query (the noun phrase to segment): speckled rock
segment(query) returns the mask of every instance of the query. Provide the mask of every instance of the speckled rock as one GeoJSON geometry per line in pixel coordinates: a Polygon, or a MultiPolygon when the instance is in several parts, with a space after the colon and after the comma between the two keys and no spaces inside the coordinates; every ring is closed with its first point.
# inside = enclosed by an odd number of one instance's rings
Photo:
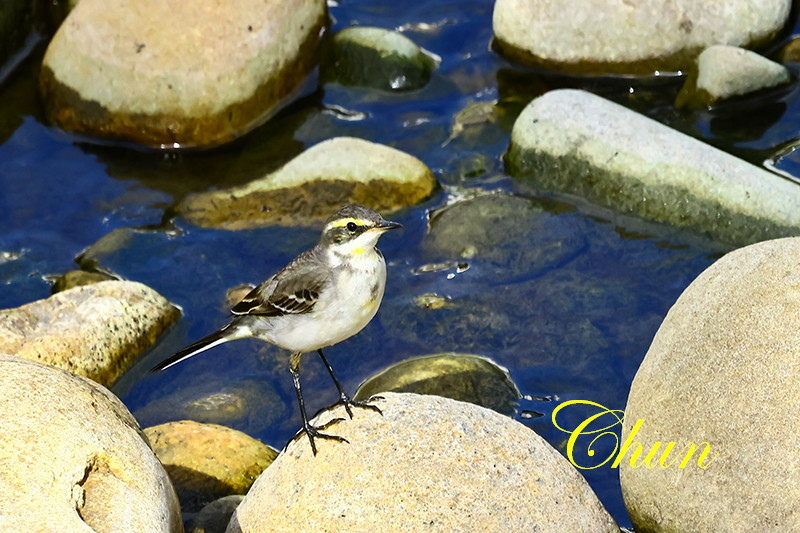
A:
{"type": "Polygon", "coordinates": [[[753,52],[733,46],[715,45],[706,49],[698,56],[695,67],[690,72],[676,100],[676,106],[697,108],[714,104],[718,101],[787,83],[791,80],[789,71],[782,65],[753,52]]]}
{"type": "Polygon", "coordinates": [[[0,531],[17,532],[49,531],[70,532],[108,531],[138,533],[146,531],[183,532],[178,502],[166,473],[147,444],[135,420],[120,401],[107,390],[91,381],[58,369],[14,356],[0,355],[0,454],[0,531]]]}
{"type": "Polygon", "coordinates": [[[395,364],[366,379],[358,388],[354,396],[355,400],[364,400],[387,391],[437,395],[482,406],[507,415],[514,412],[521,397],[521,393],[512,379],[507,369],[502,367],[487,357],[472,354],[444,353],[410,358],[395,364]]]}
{"type": "Polygon", "coordinates": [[[436,64],[434,58],[427,54],[409,38],[400,33],[382,28],[358,26],[339,31],[333,38],[331,57],[325,71],[325,77],[347,85],[357,85],[368,86],[386,90],[400,91],[418,89],[427,83],[436,64]]]}
{"type": "Polygon", "coordinates": [[[791,0],[778,0],[767,2],[760,0],[641,0],[633,2],[598,0],[496,0],[493,21],[496,47],[512,59],[525,63],[542,65],[557,70],[572,72],[647,74],[657,71],[679,71],[689,67],[697,54],[708,46],[722,43],[749,48],[770,41],[781,30],[787,19],[791,8],[791,0]]]}
{"type": "Polygon", "coordinates": [[[575,194],[612,209],[695,231],[729,244],[742,245],[766,239],[800,234],[800,188],[797,184],[752,165],[607,100],[584,91],[558,90],[549,92],[531,102],[520,115],[513,128],[510,148],[506,156],[506,168],[511,175],[528,180],[538,187],[575,194]]]}
{"type": "MultiPolygon", "coordinates": [[[[354,418],[328,427],[327,432],[347,438],[349,443],[317,440],[318,454],[314,456],[304,435],[293,441],[274,463],[261,475],[234,514],[227,533],[279,531],[500,531],[597,532],[618,533],[618,528],[580,474],[563,457],[534,432],[512,419],[478,406],[435,396],[387,393],[384,400],[376,401],[384,415],[359,409],[354,418]]],[[[341,407],[321,414],[320,422],[345,414],[341,407]]]]}
{"type": "Polygon", "coordinates": [[[390,147],[355,138],[339,137],[314,145],[273,173],[240,187],[191,195],[179,206],[181,213],[192,222],[200,226],[230,229],[240,229],[279,224],[307,224],[310,220],[323,221],[345,203],[355,202],[383,212],[418,203],[430,195],[438,183],[429,168],[415,157],[390,147]]]}
{"type": "Polygon", "coordinates": [[[12,309],[0,310],[0,351],[56,366],[91,379],[107,386],[113,383],[142,352],[154,344],[160,334],[179,319],[179,311],[155,291],[140,283],[125,281],[107,281],[74,288],[43,299],[12,309]]]}
{"type": "Polygon", "coordinates": [[[794,421],[800,408],[800,273],[796,265],[800,254],[800,237],[763,242],[731,252],[706,270],[685,290],[665,318],[633,382],[625,412],[622,439],[628,438],[637,419],[646,420],[634,437],[648,451],[655,442],[678,442],[673,458],[686,456],[678,452],[690,441],[699,446],[685,468],[632,467],[627,459],[620,465],[620,479],[627,509],[637,532],[671,533],[767,531],[800,532],[797,504],[800,499],[800,458],[794,421]],[[702,442],[710,443],[711,449],[702,469],[697,464],[704,447],[702,442]]]}
{"type": "Polygon", "coordinates": [[[326,19],[325,0],[239,0],[206,3],[201,10],[194,3],[175,0],[127,0],[110,3],[100,0],[80,0],[52,39],[43,61],[40,84],[48,116],[61,128],[89,135],[130,140],[152,146],[210,146],[226,142],[266,121],[295,91],[317,62],[316,51],[326,19]]]}
{"type": "Polygon", "coordinates": [[[189,533],[225,533],[228,524],[233,513],[243,499],[243,495],[230,495],[214,501],[203,507],[191,522],[189,533]]]}
{"type": "Polygon", "coordinates": [[[241,432],[222,426],[185,420],[147,428],[144,431],[156,455],[166,469],[178,494],[183,512],[196,511],[215,499],[232,494],[245,494],[259,474],[274,460],[278,452],[260,441],[241,432]]]}

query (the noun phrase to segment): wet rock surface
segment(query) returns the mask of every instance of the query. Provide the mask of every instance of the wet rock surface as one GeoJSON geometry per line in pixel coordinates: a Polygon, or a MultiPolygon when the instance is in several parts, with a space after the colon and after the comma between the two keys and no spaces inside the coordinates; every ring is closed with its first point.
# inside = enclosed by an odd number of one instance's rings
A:
{"type": "Polygon", "coordinates": [[[161,333],[178,320],[180,312],[162,296],[143,284],[126,281],[106,281],[63,291],[53,296],[12,309],[0,310],[0,351],[55,366],[89,378],[103,385],[110,385],[125,371],[142,352],[153,345],[161,333]]]}
{"type": "Polygon", "coordinates": [[[530,103],[516,121],[506,159],[510,173],[539,187],[575,194],[619,211],[689,229],[730,244],[743,245],[772,237],[791,236],[800,232],[800,189],[796,184],[745,162],[602,98],[583,91],[559,90],[550,92],[530,103]]]}
{"type": "Polygon", "coordinates": [[[83,0],[76,5],[53,38],[43,62],[40,85],[49,118],[63,129],[95,136],[128,140],[151,146],[210,146],[227,142],[266,121],[298,87],[317,62],[316,51],[327,14],[324,0],[304,0],[299,2],[246,0],[209,4],[203,10],[184,2],[160,2],[156,0],[115,2],[112,6],[101,0],[83,0]]]}
{"type": "Polygon", "coordinates": [[[417,158],[390,147],[350,137],[338,137],[313,146],[273,173],[240,187],[191,195],[178,207],[185,217],[198,226],[231,229],[240,229],[279,224],[307,224],[314,221],[323,221],[344,204],[351,202],[362,204],[383,213],[420,202],[431,194],[438,184],[431,170],[417,158]]]}
{"type": "Polygon", "coordinates": [[[790,420],[800,409],[800,329],[800,276],[796,267],[800,248],[800,238],[763,242],[731,252],[706,270],[687,288],[665,318],[631,386],[621,439],[627,439],[638,419],[646,420],[633,438],[644,447],[635,469],[627,459],[620,465],[620,478],[626,506],[635,530],[665,533],[715,531],[724,532],[763,530],[798,531],[797,506],[800,490],[794,481],[800,474],[800,456],[792,452],[797,446],[796,433],[790,420]],[[699,446],[685,467],[662,468],[657,464],[665,448],[658,449],[651,469],[641,465],[642,459],[657,441],[678,443],[668,459],[680,464],[686,454],[689,441],[699,446]],[[711,446],[703,469],[698,465],[704,442],[711,446]]]}
{"type": "Polygon", "coordinates": [[[598,0],[576,2],[520,0],[498,0],[495,4],[493,22],[496,48],[509,57],[519,62],[542,65],[551,69],[577,73],[605,73],[650,74],[656,71],[672,71],[685,70],[699,52],[708,46],[721,43],[747,47],[765,43],[776,36],[787,20],[791,6],[791,1],[760,2],[753,0],[713,0],[700,3],[692,0],[649,0],[632,3],[598,0]]]}
{"type": "MultiPolygon", "coordinates": [[[[425,530],[436,531],[494,531],[529,530],[533,524],[545,531],[619,532],[617,527],[584,480],[562,456],[530,429],[498,413],[473,405],[433,396],[386,393],[385,400],[375,402],[384,414],[358,409],[355,417],[329,427],[327,431],[347,438],[349,443],[318,440],[318,454],[313,456],[305,435],[295,440],[258,480],[237,509],[228,528],[228,533],[294,530],[320,531],[425,530]]],[[[347,416],[341,407],[320,416],[322,422],[334,416],[347,416]]]]}
{"type": "Polygon", "coordinates": [[[183,532],[178,501],[166,473],[149,447],[135,420],[121,402],[104,388],[89,380],[58,369],[14,356],[0,355],[0,436],[0,531],[106,531],[135,532],[150,531],[183,532]]]}
{"type": "Polygon", "coordinates": [[[185,420],[146,428],[144,432],[154,452],[167,471],[180,500],[183,512],[198,511],[202,506],[221,497],[234,494],[245,494],[259,474],[274,460],[278,452],[260,441],[236,430],[213,424],[206,424],[185,420]]]}

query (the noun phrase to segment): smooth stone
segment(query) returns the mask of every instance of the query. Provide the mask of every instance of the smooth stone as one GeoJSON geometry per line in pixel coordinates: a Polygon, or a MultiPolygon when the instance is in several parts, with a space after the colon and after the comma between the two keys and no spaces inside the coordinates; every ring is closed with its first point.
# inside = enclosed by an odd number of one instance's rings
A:
{"type": "Polygon", "coordinates": [[[493,281],[509,280],[523,276],[527,278],[538,275],[567,262],[575,257],[587,244],[579,229],[561,224],[557,215],[546,211],[536,200],[504,193],[489,193],[459,201],[433,211],[429,218],[429,229],[422,244],[426,256],[434,261],[447,259],[463,262],[463,269],[475,264],[481,265],[483,275],[490,276],[493,281]],[[536,240],[538,246],[532,247],[525,244],[536,240]]]}
{"type": "Polygon", "coordinates": [[[32,360],[52,365],[89,378],[105,386],[110,386],[136,359],[140,354],[152,346],[161,334],[179,319],[180,311],[152,289],[140,283],[125,281],[105,281],[90,285],[73,288],[43,299],[12,309],[0,310],[0,352],[10,353],[32,360]]]}
{"type": "Polygon", "coordinates": [[[14,356],[0,354],[0,436],[0,531],[40,531],[78,532],[109,531],[137,533],[145,531],[183,532],[178,501],[167,474],[149,447],[136,421],[119,399],[103,387],[89,380],[58,369],[14,356]]]}
{"type": "MultiPolygon", "coordinates": [[[[503,415],[481,407],[436,396],[385,393],[385,399],[376,401],[384,415],[359,408],[355,417],[328,427],[325,432],[345,437],[349,443],[317,439],[318,454],[314,455],[304,434],[295,439],[255,483],[234,514],[226,532],[309,531],[530,531],[533,525],[546,532],[619,532],[618,528],[581,475],[556,450],[529,428],[503,415]]],[[[315,423],[347,415],[341,406],[324,412],[315,423]]]]}
{"type": "Polygon", "coordinates": [[[789,71],[782,65],[753,52],[733,46],[715,45],[706,49],[698,56],[695,67],[690,73],[675,101],[677,107],[699,108],[712,105],[722,100],[788,83],[791,78],[789,71]]]}
{"type": "Polygon", "coordinates": [[[190,195],[179,206],[180,213],[197,226],[230,229],[243,229],[277,224],[306,225],[312,221],[323,221],[345,203],[353,202],[365,205],[377,211],[387,212],[418,203],[430,195],[437,186],[437,182],[431,170],[417,158],[391,147],[355,138],[337,137],[311,147],[273,173],[240,187],[190,195]]]}
{"type": "Polygon", "coordinates": [[[324,0],[238,0],[209,3],[201,9],[191,2],[162,2],[155,0],[127,0],[110,3],[100,0],[81,0],[72,10],[51,41],[43,61],[40,85],[48,117],[63,129],[87,135],[126,140],[157,147],[205,147],[223,144],[261,125],[292,97],[317,63],[317,50],[327,16],[324,0]]]}
{"type": "Polygon", "coordinates": [[[797,184],[752,165],[610,101],[581,90],[555,90],[532,101],[517,119],[512,132],[511,145],[506,155],[507,170],[512,176],[529,181],[536,187],[574,194],[615,210],[694,231],[728,244],[743,245],[771,238],[795,235],[800,229],[800,188],[797,184]]]}
{"type": "Polygon", "coordinates": [[[224,533],[235,510],[241,502],[244,496],[240,495],[230,495],[216,500],[203,507],[191,522],[191,526],[188,533],[224,533]]]}
{"type": "Polygon", "coordinates": [[[335,34],[332,41],[332,56],[329,64],[326,68],[325,77],[347,85],[367,86],[385,90],[402,91],[421,88],[428,82],[437,62],[409,38],[400,33],[382,28],[358,26],[344,29],[335,34]]]}
{"type": "Polygon", "coordinates": [[[494,7],[493,24],[496,48],[513,60],[555,70],[576,73],[590,73],[651,74],[657,71],[677,71],[687,69],[702,50],[709,46],[721,43],[750,48],[768,43],[780,32],[789,17],[791,0],[758,1],[754,0],[641,0],[634,3],[599,0],[565,2],[560,0],[497,0],[494,7]]]}
{"type": "Polygon", "coordinates": [[[143,429],[154,452],[165,468],[178,494],[184,512],[195,511],[214,500],[232,494],[245,494],[258,476],[279,455],[276,450],[244,433],[219,425],[182,420],[143,429]]]}
{"type": "Polygon", "coordinates": [[[410,358],[392,365],[366,379],[358,388],[354,396],[355,400],[366,400],[371,397],[386,392],[407,392],[419,394],[431,394],[471,403],[508,415],[513,414],[522,395],[506,369],[489,358],[479,355],[452,353],[444,353],[410,358]]]}
{"type": "Polygon", "coordinates": [[[783,63],[796,63],[800,62],[800,36],[795,36],[782,48],[779,54],[780,61],[783,63]]]}
{"type": "Polygon", "coordinates": [[[718,260],[694,280],[667,314],[633,381],[625,413],[622,440],[628,438],[635,421],[645,419],[634,439],[642,444],[644,456],[656,442],[677,442],[671,458],[679,462],[686,454],[680,452],[689,441],[699,446],[686,467],[631,468],[628,458],[620,465],[620,478],[625,504],[636,531],[666,533],[769,531],[800,532],[797,509],[800,498],[800,457],[797,452],[796,414],[800,411],[800,271],[797,266],[800,249],[800,237],[763,242],[734,251],[718,260]],[[711,444],[705,470],[697,466],[704,441],[711,444]]]}
{"type": "Polygon", "coordinates": [[[72,270],[58,277],[52,285],[51,292],[54,294],[73,288],[83,286],[90,285],[104,281],[114,281],[119,279],[102,272],[92,272],[81,270],[72,270]]]}

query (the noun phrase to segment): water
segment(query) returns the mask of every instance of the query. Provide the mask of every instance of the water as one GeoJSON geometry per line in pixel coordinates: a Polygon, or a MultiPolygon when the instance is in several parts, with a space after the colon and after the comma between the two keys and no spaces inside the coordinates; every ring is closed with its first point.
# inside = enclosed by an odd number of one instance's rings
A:
{"type": "MultiPolygon", "coordinates": [[[[760,165],[796,137],[799,99],[795,85],[754,98],[736,100],[713,111],[679,112],[670,105],[680,85],[673,80],[579,79],[549,75],[513,66],[490,51],[492,1],[416,2],[399,11],[393,3],[363,0],[331,6],[335,30],[357,24],[398,29],[443,60],[428,86],[398,95],[330,84],[301,100],[266,125],[230,145],[209,152],[165,153],[89,144],[45,124],[35,94],[35,76],[42,46],[0,89],[0,308],[17,306],[49,295],[49,276],[73,269],[79,253],[116,229],[110,246],[89,252],[90,261],[121,276],[147,284],[184,309],[185,317],[114,388],[144,426],[189,416],[214,421],[209,405],[224,404],[229,413],[223,422],[279,448],[296,432],[299,420],[285,353],[251,339],[225,345],[153,377],[145,370],[180,347],[222,325],[228,317],[225,291],[241,283],[258,283],[317,240],[319,229],[278,227],[234,232],[200,229],[175,216],[173,206],[188,193],[247,182],[274,169],[309,146],[334,136],[350,135],[393,146],[417,156],[434,170],[443,187],[424,203],[390,215],[405,227],[382,238],[380,246],[389,263],[389,279],[382,311],[362,333],[326,352],[346,388],[353,391],[365,377],[408,357],[446,351],[480,353],[507,367],[522,392],[538,399],[522,400],[517,418],[563,452],[567,435],[552,427],[549,415],[559,402],[571,399],[592,400],[613,409],[624,409],[629,385],[665,313],[692,279],[728,249],[717,242],[593,206],[580,199],[531,189],[504,174],[502,160],[514,118],[531,98],[557,87],[584,87],[760,165]],[[532,206],[521,218],[521,231],[507,225],[497,228],[486,218],[488,242],[464,269],[454,265],[465,260],[433,244],[436,233],[428,233],[428,212],[456,199],[490,191],[512,195],[532,206]],[[500,99],[498,115],[469,125],[450,142],[453,117],[469,104],[500,99]],[[448,297],[453,305],[435,311],[414,305],[413,299],[429,292],[448,297]],[[428,271],[423,266],[449,261],[455,266],[428,271]]],[[[336,401],[336,392],[318,360],[306,358],[302,377],[311,412],[336,401]]],[[[614,469],[604,468],[582,472],[620,525],[628,525],[614,469]]],[[[787,156],[775,164],[784,172],[796,172],[798,157],[787,156]]],[[[590,413],[570,413],[560,422],[572,428],[590,413]]]]}

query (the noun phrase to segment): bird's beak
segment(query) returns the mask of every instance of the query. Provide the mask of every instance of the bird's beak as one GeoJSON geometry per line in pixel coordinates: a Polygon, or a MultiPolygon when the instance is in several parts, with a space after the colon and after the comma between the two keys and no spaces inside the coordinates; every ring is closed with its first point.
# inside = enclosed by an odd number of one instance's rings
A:
{"type": "Polygon", "coordinates": [[[378,225],[371,229],[382,232],[387,231],[393,229],[397,229],[402,228],[402,225],[398,223],[390,221],[386,221],[384,220],[378,225]]]}

